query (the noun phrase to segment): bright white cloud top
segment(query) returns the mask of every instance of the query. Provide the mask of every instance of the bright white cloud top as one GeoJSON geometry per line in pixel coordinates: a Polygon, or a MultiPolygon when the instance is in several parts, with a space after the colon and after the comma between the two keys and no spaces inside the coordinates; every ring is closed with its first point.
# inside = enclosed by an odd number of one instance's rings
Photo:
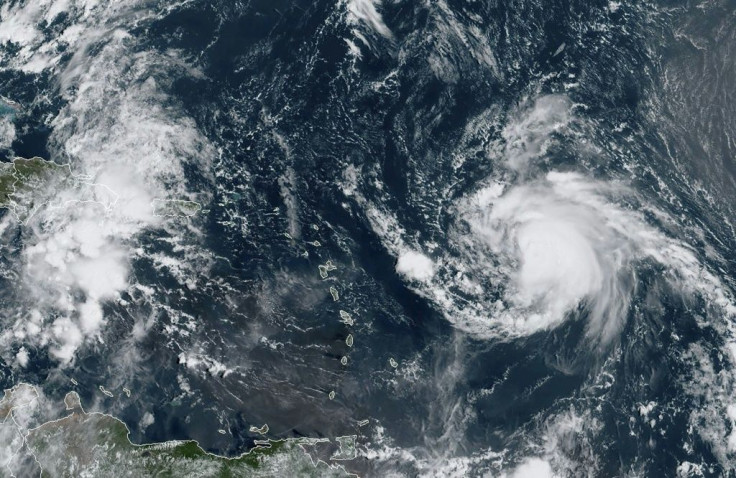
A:
{"type": "Polygon", "coordinates": [[[397,272],[409,279],[419,281],[427,281],[433,277],[435,267],[432,260],[422,253],[410,250],[407,250],[399,255],[396,267],[397,272]]]}
{"type": "MultiPolygon", "coordinates": [[[[690,245],[673,238],[648,222],[645,211],[665,222],[673,220],[621,182],[599,181],[577,172],[549,170],[545,163],[545,154],[575,119],[572,103],[563,95],[544,96],[521,106],[512,116],[503,133],[505,147],[501,151],[506,169],[454,205],[454,221],[447,234],[455,248],[446,251],[434,250],[432,244],[418,244],[409,239],[396,217],[379,205],[368,205],[369,220],[388,248],[397,258],[396,270],[418,294],[431,300],[450,322],[463,331],[483,338],[513,338],[555,328],[573,316],[585,319],[588,341],[595,346],[605,345],[617,336],[626,320],[640,268],[657,267],[667,271],[659,276],[682,294],[699,293],[723,304],[728,302],[717,279],[702,265],[690,245]],[[417,251],[428,247],[435,259],[417,251]]],[[[351,183],[345,187],[360,201],[364,201],[351,183]]]]}

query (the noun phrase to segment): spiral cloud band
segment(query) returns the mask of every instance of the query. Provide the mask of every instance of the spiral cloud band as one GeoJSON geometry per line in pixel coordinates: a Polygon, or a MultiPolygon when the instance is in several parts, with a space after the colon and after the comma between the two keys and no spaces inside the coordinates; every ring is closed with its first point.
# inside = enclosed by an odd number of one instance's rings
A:
{"type": "Polygon", "coordinates": [[[621,330],[631,305],[638,273],[644,267],[665,272],[659,275],[672,287],[686,294],[697,292],[713,296],[720,288],[715,278],[707,272],[690,246],[669,236],[645,218],[644,209],[667,221],[667,216],[619,181],[597,180],[576,171],[560,171],[549,167],[548,151],[560,135],[568,134],[575,119],[571,102],[562,95],[541,96],[517,111],[503,130],[503,174],[486,182],[454,205],[454,224],[449,234],[456,246],[452,251],[433,250],[420,244],[409,244],[396,220],[377,208],[372,210],[374,226],[384,237],[384,242],[397,256],[397,270],[417,293],[432,300],[447,319],[460,329],[479,337],[511,338],[530,334],[558,326],[572,316],[585,319],[586,335],[592,344],[606,344],[621,330]],[[406,266],[419,256],[432,267],[423,267],[421,277],[406,266]]]}

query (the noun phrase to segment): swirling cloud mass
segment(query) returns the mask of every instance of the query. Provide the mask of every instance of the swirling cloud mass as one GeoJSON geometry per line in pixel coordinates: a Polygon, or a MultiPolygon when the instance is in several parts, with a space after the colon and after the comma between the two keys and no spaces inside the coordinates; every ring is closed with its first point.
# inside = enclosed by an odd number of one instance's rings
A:
{"type": "MultiPolygon", "coordinates": [[[[435,271],[430,275],[426,268],[420,280],[404,272],[416,292],[433,300],[448,319],[461,329],[481,337],[516,337],[554,328],[572,317],[586,320],[586,336],[592,345],[604,345],[614,339],[626,320],[636,288],[638,269],[657,267],[665,272],[660,276],[683,295],[698,291],[714,297],[721,290],[717,281],[701,264],[690,246],[667,235],[647,219],[647,214],[668,220],[667,215],[654,207],[622,181],[597,180],[576,170],[550,168],[547,152],[563,134],[568,134],[575,119],[574,106],[564,95],[546,95],[522,105],[513,115],[503,131],[502,163],[505,167],[501,176],[490,178],[473,192],[457,201],[451,236],[456,246],[454,251],[434,251],[435,271]]],[[[397,251],[399,273],[406,269],[407,255],[416,256],[420,247],[408,246],[395,237],[387,245],[397,251]]]]}

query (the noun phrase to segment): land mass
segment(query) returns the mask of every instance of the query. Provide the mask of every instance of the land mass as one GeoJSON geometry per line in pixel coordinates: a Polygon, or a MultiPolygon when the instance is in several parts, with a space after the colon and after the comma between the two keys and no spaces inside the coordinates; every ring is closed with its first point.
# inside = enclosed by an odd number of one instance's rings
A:
{"type": "MultiPolygon", "coordinates": [[[[240,456],[230,458],[211,454],[202,449],[196,441],[177,441],[140,445],[133,444],[129,439],[129,430],[121,420],[107,414],[83,411],[77,392],[67,393],[64,402],[70,414],[57,420],[49,421],[31,429],[22,430],[23,416],[38,398],[38,391],[29,384],[21,384],[6,391],[0,403],[0,434],[12,439],[8,444],[12,458],[6,461],[6,467],[14,476],[69,477],[89,476],[100,477],[126,476],[195,477],[209,478],[295,476],[332,477],[354,476],[338,464],[329,464],[321,460],[314,460],[306,450],[309,446],[329,440],[313,439],[258,440],[259,445],[240,456]]],[[[340,452],[335,455],[335,460],[354,459],[354,440],[349,437],[339,437],[340,452]]]]}
{"type": "Polygon", "coordinates": [[[73,174],[69,164],[60,164],[37,157],[28,159],[24,158],[15,158],[11,163],[0,163],[0,207],[7,208],[14,212],[19,221],[25,223],[43,204],[49,204],[53,207],[61,207],[66,204],[83,202],[96,203],[107,209],[113,206],[117,201],[118,195],[104,184],[93,183],[86,177],[73,174]],[[59,191],[74,192],[66,197],[57,195],[59,191]]]}

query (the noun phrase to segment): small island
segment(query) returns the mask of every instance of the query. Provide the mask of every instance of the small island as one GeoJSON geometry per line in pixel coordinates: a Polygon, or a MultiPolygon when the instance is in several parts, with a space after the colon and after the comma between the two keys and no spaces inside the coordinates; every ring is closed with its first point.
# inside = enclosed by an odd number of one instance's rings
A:
{"type": "Polygon", "coordinates": [[[182,200],[154,199],[152,205],[155,216],[164,217],[191,217],[198,213],[202,208],[200,204],[194,201],[182,200]]]}

